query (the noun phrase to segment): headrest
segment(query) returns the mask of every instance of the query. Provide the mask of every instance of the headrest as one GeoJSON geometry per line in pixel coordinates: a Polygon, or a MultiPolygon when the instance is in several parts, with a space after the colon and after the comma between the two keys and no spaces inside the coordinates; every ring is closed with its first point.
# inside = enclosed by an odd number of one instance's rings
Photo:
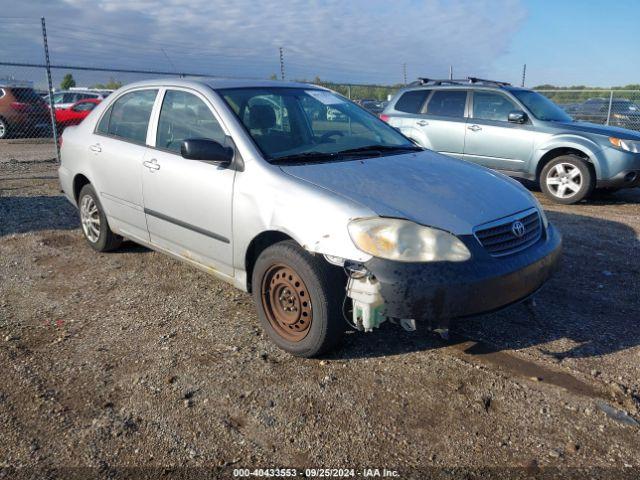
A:
{"type": "Polygon", "coordinates": [[[249,108],[249,129],[267,129],[276,125],[276,117],[274,109],[268,105],[255,105],[249,108]]]}

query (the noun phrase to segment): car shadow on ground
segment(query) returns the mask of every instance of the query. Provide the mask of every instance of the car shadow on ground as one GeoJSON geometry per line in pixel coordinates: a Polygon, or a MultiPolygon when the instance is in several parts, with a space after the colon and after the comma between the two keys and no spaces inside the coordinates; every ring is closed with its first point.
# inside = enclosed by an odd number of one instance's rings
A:
{"type": "MultiPolygon", "coordinates": [[[[15,196],[0,197],[0,238],[8,235],[53,230],[79,230],[80,224],[76,208],[63,196],[29,196],[25,197],[15,196]]],[[[149,248],[130,242],[126,242],[116,251],[120,253],[140,253],[149,252],[149,248]]],[[[78,238],[81,239],[81,232],[78,231],[78,238]]]]}
{"type": "Polygon", "coordinates": [[[388,356],[441,347],[470,340],[480,341],[484,345],[466,352],[483,354],[490,350],[495,351],[536,347],[542,352],[557,359],[595,357],[613,353],[640,345],[640,264],[636,261],[640,256],[640,243],[634,230],[626,224],[582,215],[554,212],[548,212],[550,218],[563,234],[563,256],[560,269],[535,297],[535,306],[528,302],[517,304],[495,313],[454,320],[451,326],[451,342],[444,342],[419,323],[415,333],[404,332],[399,325],[383,324],[378,331],[371,333],[352,333],[347,336],[344,346],[332,354],[329,358],[355,358],[388,356]]]}
{"type": "Polygon", "coordinates": [[[79,227],[79,220],[75,209],[66,198],[59,196],[41,196],[0,196],[0,236],[46,230],[71,230],[79,227]]]}

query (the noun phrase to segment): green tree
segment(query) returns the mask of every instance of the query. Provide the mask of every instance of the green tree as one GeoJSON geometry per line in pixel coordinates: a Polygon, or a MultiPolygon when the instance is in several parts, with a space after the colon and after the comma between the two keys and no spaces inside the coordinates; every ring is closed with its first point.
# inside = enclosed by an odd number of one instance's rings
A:
{"type": "Polygon", "coordinates": [[[76,83],[72,75],[72,74],[69,73],[64,76],[62,81],[59,87],[63,90],[67,90],[71,88],[76,86],[76,83]]]}
{"type": "Polygon", "coordinates": [[[112,76],[107,83],[103,84],[101,83],[93,85],[91,88],[99,89],[116,90],[123,86],[123,82],[115,80],[112,76]]]}

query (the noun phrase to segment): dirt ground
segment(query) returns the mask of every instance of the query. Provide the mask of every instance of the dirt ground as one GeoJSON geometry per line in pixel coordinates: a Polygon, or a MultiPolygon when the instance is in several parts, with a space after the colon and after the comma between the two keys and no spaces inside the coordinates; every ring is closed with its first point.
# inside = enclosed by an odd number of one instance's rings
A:
{"type": "Polygon", "coordinates": [[[501,312],[456,322],[449,343],[420,329],[412,335],[389,323],[373,334],[349,333],[342,348],[321,360],[299,360],[280,351],[261,332],[250,296],[176,261],[130,243],[114,254],[96,254],[84,243],[74,208],[60,195],[55,162],[25,156],[19,161],[1,145],[0,165],[0,478],[117,478],[154,472],[153,479],[181,471],[187,478],[232,477],[234,468],[296,467],[300,477],[306,468],[354,468],[360,477],[365,468],[396,469],[401,479],[440,475],[444,478],[468,478],[469,471],[510,477],[518,473],[556,472],[567,476],[580,467],[610,478],[636,478],[640,469],[640,190],[599,197],[585,204],[563,207],[541,200],[565,238],[562,269],[537,296],[535,305],[521,304],[501,312]]]}

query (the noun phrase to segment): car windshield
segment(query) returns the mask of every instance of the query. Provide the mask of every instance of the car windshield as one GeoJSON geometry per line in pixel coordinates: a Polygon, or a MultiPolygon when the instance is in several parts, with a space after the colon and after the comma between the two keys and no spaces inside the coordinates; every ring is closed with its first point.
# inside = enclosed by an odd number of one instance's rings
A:
{"type": "Polygon", "coordinates": [[[310,88],[269,87],[265,88],[250,88],[222,89],[217,91],[237,116],[266,158],[270,162],[328,160],[354,155],[383,155],[420,149],[400,133],[365,110],[340,96],[329,91],[310,88]]]}
{"type": "Polygon", "coordinates": [[[546,97],[536,92],[528,90],[512,90],[512,94],[525,105],[534,116],[536,118],[545,121],[570,122],[574,121],[570,115],[569,115],[560,107],[546,97]]]}

